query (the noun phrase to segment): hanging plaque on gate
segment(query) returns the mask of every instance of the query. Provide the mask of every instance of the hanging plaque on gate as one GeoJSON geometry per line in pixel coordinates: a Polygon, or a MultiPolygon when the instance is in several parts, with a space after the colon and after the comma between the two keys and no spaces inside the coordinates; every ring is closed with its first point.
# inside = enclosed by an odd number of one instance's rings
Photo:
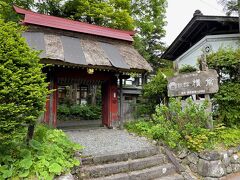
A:
{"type": "Polygon", "coordinates": [[[219,88],[218,83],[218,75],[216,71],[216,70],[209,69],[208,71],[202,71],[190,73],[180,74],[169,79],[168,80],[168,95],[169,97],[180,96],[186,96],[196,94],[210,94],[218,92],[219,88]]]}

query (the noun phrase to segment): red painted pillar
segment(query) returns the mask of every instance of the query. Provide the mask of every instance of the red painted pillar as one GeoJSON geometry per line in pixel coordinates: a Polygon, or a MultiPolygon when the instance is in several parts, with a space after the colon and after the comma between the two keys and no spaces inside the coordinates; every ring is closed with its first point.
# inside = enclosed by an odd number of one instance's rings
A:
{"type": "Polygon", "coordinates": [[[52,77],[50,77],[50,79],[49,90],[53,90],[49,96],[48,97],[46,103],[46,110],[44,116],[44,123],[45,123],[52,127],[56,127],[57,125],[57,108],[58,94],[57,90],[58,86],[57,87],[57,82],[56,78],[52,77]]]}
{"type": "Polygon", "coordinates": [[[104,125],[108,127],[112,127],[114,122],[115,121],[119,120],[118,109],[118,102],[117,87],[117,83],[115,79],[114,80],[108,81],[103,84],[102,91],[102,107],[103,125],[104,125]]]}
{"type": "Polygon", "coordinates": [[[118,96],[117,92],[118,90],[117,85],[116,83],[112,83],[111,85],[110,83],[110,103],[109,101],[110,107],[110,111],[111,125],[113,125],[115,121],[118,121],[119,120],[118,105],[118,96]]]}

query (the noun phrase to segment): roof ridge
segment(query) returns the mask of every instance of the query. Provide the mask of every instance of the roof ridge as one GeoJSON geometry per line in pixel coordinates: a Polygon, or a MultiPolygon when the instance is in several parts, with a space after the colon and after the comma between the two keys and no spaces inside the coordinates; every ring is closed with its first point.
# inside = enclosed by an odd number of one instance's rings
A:
{"type": "MultiPolygon", "coordinates": [[[[23,21],[23,23],[29,24],[33,24],[37,25],[39,24],[35,23],[34,18],[31,19],[31,17],[35,17],[38,16],[39,18],[40,19],[46,16],[48,17],[48,21],[49,20],[55,21],[55,23],[50,23],[45,21],[45,22],[38,25],[52,27],[54,28],[67,30],[69,29],[65,28],[60,28],[65,25],[58,24],[56,23],[60,23],[60,21],[64,22],[70,25],[72,24],[81,26],[82,30],[80,31],[78,30],[77,32],[92,34],[91,31],[84,31],[84,27],[85,28],[89,30],[95,30],[93,34],[94,35],[96,35],[108,37],[108,33],[113,34],[109,37],[128,41],[133,41],[132,36],[136,33],[133,31],[121,30],[107,27],[91,24],[84,22],[77,21],[65,18],[49,15],[37,13],[32,11],[28,10],[15,6],[13,6],[13,7],[16,12],[16,13],[25,15],[25,17],[23,21]],[[122,36],[126,36],[124,39],[119,37],[122,36]],[[118,35],[118,38],[114,37],[113,33],[114,35],[115,33],[117,37],[118,35]],[[98,32],[100,33],[96,33],[96,30],[100,31],[98,32]],[[101,33],[99,32],[102,31],[101,33]],[[105,36],[104,34],[105,32],[105,36]]],[[[72,27],[70,30],[71,31],[75,31],[72,27]]]]}

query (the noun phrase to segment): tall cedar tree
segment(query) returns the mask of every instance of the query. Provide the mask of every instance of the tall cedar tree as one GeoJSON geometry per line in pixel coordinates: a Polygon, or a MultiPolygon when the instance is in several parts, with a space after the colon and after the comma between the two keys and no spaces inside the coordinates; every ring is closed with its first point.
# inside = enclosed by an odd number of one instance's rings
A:
{"type": "Polygon", "coordinates": [[[21,36],[23,29],[16,24],[12,22],[5,23],[0,19],[0,42],[1,46],[0,51],[0,139],[1,143],[6,142],[10,142],[22,137],[26,125],[32,127],[35,125],[36,121],[44,109],[46,98],[48,92],[47,87],[48,85],[45,81],[45,76],[42,72],[42,66],[39,62],[39,52],[30,49],[22,35],[21,36]]]}

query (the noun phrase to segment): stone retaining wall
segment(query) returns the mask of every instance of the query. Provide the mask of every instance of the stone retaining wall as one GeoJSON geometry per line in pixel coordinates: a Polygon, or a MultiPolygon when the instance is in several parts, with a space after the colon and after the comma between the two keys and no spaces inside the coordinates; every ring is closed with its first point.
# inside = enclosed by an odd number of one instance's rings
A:
{"type": "Polygon", "coordinates": [[[177,155],[180,160],[180,163],[184,165],[189,167],[190,170],[198,175],[202,176],[205,179],[217,179],[225,176],[232,173],[240,172],[240,146],[238,147],[223,151],[214,151],[195,153],[197,152],[191,152],[184,150],[182,151],[177,155]]]}

